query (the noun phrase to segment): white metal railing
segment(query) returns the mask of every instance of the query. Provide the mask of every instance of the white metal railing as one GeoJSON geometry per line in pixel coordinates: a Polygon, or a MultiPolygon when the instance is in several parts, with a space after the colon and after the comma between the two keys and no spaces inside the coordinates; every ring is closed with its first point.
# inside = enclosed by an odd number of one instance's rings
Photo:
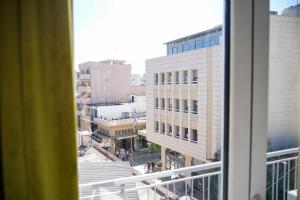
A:
{"type": "Polygon", "coordinates": [[[298,170],[297,172],[298,166],[298,158],[299,148],[294,148],[278,151],[267,153],[267,158],[268,160],[266,164],[267,166],[267,188],[266,190],[267,200],[287,200],[287,192],[293,190],[297,188],[297,178],[298,170]]]}
{"type": "MultiPolygon", "coordinates": [[[[94,118],[94,121],[100,124],[105,126],[110,127],[125,125],[132,125],[134,121],[134,118],[122,119],[118,119],[110,120],[98,118],[94,118]]],[[[145,123],[146,121],[145,122],[145,117],[139,117],[138,116],[136,124],[137,123],[145,123]]]]}
{"type": "MultiPolygon", "coordinates": [[[[134,192],[138,193],[139,199],[182,199],[220,200],[221,198],[220,189],[222,172],[221,169],[221,162],[215,162],[211,163],[165,171],[147,174],[116,179],[82,184],[80,186],[80,199],[116,199],[114,197],[118,197],[117,199],[127,199],[128,194],[132,194],[134,192]],[[93,192],[88,193],[84,192],[87,188],[90,192],[92,187],[93,192]],[[129,187],[128,183],[134,183],[137,185],[129,187]],[[158,179],[162,179],[164,181],[158,181],[158,179]],[[96,192],[94,191],[106,191],[104,192],[96,192]],[[136,183],[144,183],[145,184],[138,184],[136,183]],[[102,188],[111,188],[109,189],[104,189],[102,188]]],[[[287,200],[287,192],[296,188],[297,184],[297,176],[298,156],[299,148],[294,148],[285,150],[267,153],[266,155],[267,161],[266,163],[267,167],[267,200],[287,200]]]]}

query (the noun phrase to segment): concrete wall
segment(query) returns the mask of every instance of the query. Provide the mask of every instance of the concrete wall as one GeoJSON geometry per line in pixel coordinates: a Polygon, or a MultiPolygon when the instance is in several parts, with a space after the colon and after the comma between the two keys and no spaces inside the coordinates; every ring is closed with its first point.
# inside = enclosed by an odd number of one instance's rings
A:
{"type": "Polygon", "coordinates": [[[269,104],[268,127],[268,149],[273,150],[285,148],[293,146],[297,146],[297,134],[296,130],[297,122],[297,86],[299,85],[300,61],[300,17],[294,17],[278,16],[270,15],[270,30],[269,75],[269,104]]]}
{"type": "Polygon", "coordinates": [[[146,106],[144,105],[139,105],[143,103],[139,103],[135,102],[136,103],[125,103],[120,105],[102,106],[98,106],[97,109],[97,117],[101,117],[100,116],[107,118],[105,119],[118,119],[122,117],[122,113],[130,113],[134,112],[134,108],[138,114],[140,112],[146,112],[140,108],[142,108],[146,106]]]}
{"type": "Polygon", "coordinates": [[[79,69],[82,70],[86,69],[90,69],[91,77],[91,99],[92,103],[113,102],[127,102],[128,96],[130,93],[131,71],[131,65],[125,63],[120,61],[118,62],[100,61],[102,62],[88,62],[79,64],[79,69]]]}

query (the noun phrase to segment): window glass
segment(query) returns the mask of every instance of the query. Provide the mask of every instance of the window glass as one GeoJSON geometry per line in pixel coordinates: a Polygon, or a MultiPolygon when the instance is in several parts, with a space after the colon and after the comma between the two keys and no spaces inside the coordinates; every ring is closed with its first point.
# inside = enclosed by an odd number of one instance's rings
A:
{"type": "MultiPolygon", "coordinates": [[[[178,1],[168,0],[158,1],[136,0],[112,0],[90,1],[74,0],[74,39],[75,43],[74,62],[78,75],[77,92],[78,130],[91,131],[99,136],[99,142],[92,141],[92,146],[87,143],[78,146],[79,156],[79,165],[88,165],[88,162],[80,163],[81,158],[96,157],[108,171],[121,173],[117,174],[106,173],[104,177],[97,177],[100,173],[90,174],[93,179],[87,183],[98,183],[103,180],[111,181],[115,178],[137,177],[141,174],[153,174],[157,172],[219,161],[222,147],[223,121],[223,46],[218,44],[215,39],[210,41],[210,36],[219,36],[219,31],[211,35],[212,30],[219,30],[223,23],[223,0],[205,1],[178,1]],[[86,107],[95,107],[98,112],[95,116],[86,107]],[[108,153],[98,155],[96,147],[108,153]],[[215,48],[206,49],[211,44],[215,44],[215,48]],[[82,101],[88,97],[90,102],[82,101]],[[118,137],[110,134],[115,134],[117,129],[118,137]],[[137,176],[132,176],[132,170],[137,176]],[[85,86],[80,88],[80,83],[85,86]]],[[[186,199],[219,200],[222,195],[220,186],[222,177],[221,164],[207,170],[198,170],[162,177],[154,177],[149,180],[133,181],[123,186],[119,183],[105,185],[93,185],[87,188],[81,187],[86,177],[80,177],[80,198],[88,199],[88,195],[95,195],[96,199],[168,199],[186,199]],[[177,181],[169,184],[164,184],[165,181],[177,181]],[[156,187],[150,187],[154,179],[156,187]],[[115,194],[106,196],[110,191],[115,194]],[[205,178],[199,176],[204,174],[205,178]]]]}
{"type": "Polygon", "coordinates": [[[179,83],[179,71],[176,71],[175,74],[175,79],[176,77],[175,82],[175,83],[179,83]]]}
{"type": "Polygon", "coordinates": [[[199,70],[195,69],[193,70],[192,71],[192,82],[195,83],[198,81],[198,71],[199,70]]]}
{"type": "Polygon", "coordinates": [[[182,72],[184,73],[181,75],[183,75],[182,78],[183,83],[186,84],[188,81],[188,71],[186,70],[182,72]]]}
{"type": "Polygon", "coordinates": [[[177,47],[172,47],[172,54],[173,54],[177,53],[177,47]]]}
{"type": "Polygon", "coordinates": [[[268,109],[267,152],[279,151],[276,156],[267,157],[267,179],[266,200],[279,199],[297,198],[291,194],[296,191],[296,186],[300,181],[297,177],[299,167],[299,163],[296,159],[299,155],[299,140],[299,120],[297,124],[299,112],[299,100],[300,62],[299,58],[300,54],[300,2],[296,0],[287,1],[275,0],[270,0],[269,25],[269,63],[268,70],[269,74],[268,81],[268,109]],[[292,152],[295,147],[296,151],[292,152]],[[285,152],[290,151],[290,153],[285,152]]]}
{"type": "Polygon", "coordinates": [[[156,72],[154,75],[154,84],[157,85],[158,83],[158,74],[156,72]]]}
{"type": "Polygon", "coordinates": [[[172,81],[172,72],[168,72],[167,74],[167,78],[169,78],[167,80],[169,85],[172,81]]]}
{"type": "Polygon", "coordinates": [[[179,126],[175,125],[174,127],[175,131],[175,137],[178,137],[179,139],[180,135],[180,130],[179,126]]]}
{"type": "Polygon", "coordinates": [[[161,133],[163,133],[164,135],[165,131],[165,123],[161,123],[161,133]]]}
{"type": "Polygon", "coordinates": [[[175,111],[179,111],[180,109],[180,100],[179,99],[175,99],[175,111]]]}
{"type": "Polygon", "coordinates": [[[185,140],[188,140],[188,128],[184,127],[182,128],[183,130],[183,138],[181,139],[185,140]]]}
{"type": "Polygon", "coordinates": [[[159,102],[158,98],[155,98],[155,108],[158,108],[159,106],[159,102]]]}
{"type": "Polygon", "coordinates": [[[179,53],[183,51],[183,49],[182,45],[178,45],[177,48],[177,53],[179,53]]]}
{"type": "Polygon", "coordinates": [[[157,121],[155,121],[155,132],[158,132],[159,128],[159,122],[157,121]]]}
{"type": "Polygon", "coordinates": [[[171,112],[172,108],[172,99],[168,98],[168,110],[170,110],[171,112]]]}
{"type": "Polygon", "coordinates": [[[197,130],[193,129],[192,130],[192,134],[191,141],[195,143],[197,143],[198,139],[198,137],[197,130]]]}
{"type": "Polygon", "coordinates": [[[197,114],[198,112],[198,101],[196,100],[192,100],[192,113],[197,114]]]}
{"type": "Polygon", "coordinates": [[[161,83],[162,85],[165,84],[165,73],[161,73],[161,83]]]}
{"type": "Polygon", "coordinates": [[[189,49],[189,43],[185,43],[184,45],[183,43],[183,51],[188,51],[189,49]]]}
{"type": "Polygon", "coordinates": [[[165,108],[165,98],[161,98],[161,109],[164,110],[165,108]]]}
{"type": "Polygon", "coordinates": [[[188,112],[188,100],[185,99],[181,101],[183,101],[183,112],[188,112]]]}

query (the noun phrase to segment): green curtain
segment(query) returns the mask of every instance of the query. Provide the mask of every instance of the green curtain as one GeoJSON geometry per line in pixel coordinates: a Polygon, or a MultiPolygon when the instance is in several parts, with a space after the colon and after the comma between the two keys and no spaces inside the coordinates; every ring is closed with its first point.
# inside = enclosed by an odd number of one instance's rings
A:
{"type": "Polygon", "coordinates": [[[78,198],[75,117],[72,51],[72,0],[0,0],[0,113],[0,123],[1,167],[3,190],[1,195],[8,199],[16,200],[29,199],[37,200],[74,199],[78,198]]]}

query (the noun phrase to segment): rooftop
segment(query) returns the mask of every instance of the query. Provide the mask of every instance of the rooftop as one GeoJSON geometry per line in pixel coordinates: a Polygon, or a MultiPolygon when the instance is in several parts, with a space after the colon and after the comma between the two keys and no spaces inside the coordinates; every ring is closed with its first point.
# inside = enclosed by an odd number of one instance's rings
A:
{"type": "Polygon", "coordinates": [[[201,36],[205,35],[211,32],[215,32],[214,31],[222,28],[222,25],[218,25],[210,29],[203,31],[190,35],[176,39],[165,43],[164,44],[168,45],[173,43],[177,43],[188,40],[201,36]]]}

